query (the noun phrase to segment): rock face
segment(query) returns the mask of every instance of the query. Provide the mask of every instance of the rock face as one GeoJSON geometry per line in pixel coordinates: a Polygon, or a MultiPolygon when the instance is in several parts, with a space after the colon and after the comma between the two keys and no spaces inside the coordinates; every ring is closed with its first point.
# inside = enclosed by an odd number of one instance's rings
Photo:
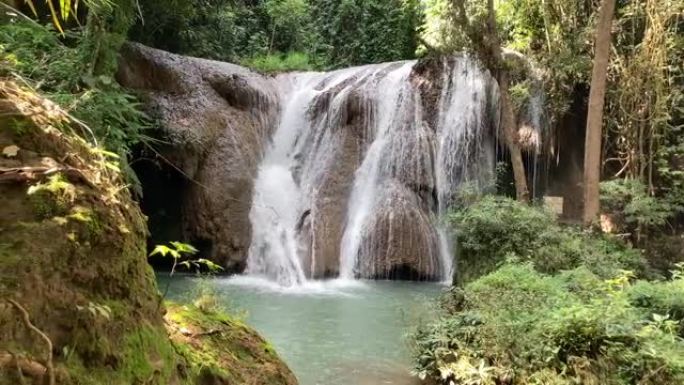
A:
{"type": "Polygon", "coordinates": [[[162,132],[158,136],[169,143],[162,148],[163,163],[169,163],[182,172],[185,182],[181,191],[167,191],[165,193],[182,195],[180,218],[169,219],[180,222],[183,237],[200,247],[205,256],[224,266],[230,272],[241,272],[244,268],[251,237],[249,214],[253,192],[253,183],[264,146],[277,121],[278,101],[273,81],[237,65],[183,57],[135,44],[126,44],[122,50],[117,80],[124,86],[139,91],[145,96],[148,108],[152,115],[160,119],[162,132]]]}
{"type": "Polygon", "coordinates": [[[170,142],[162,154],[183,173],[182,199],[171,206],[181,206],[179,215],[163,222],[180,222],[182,238],[200,247],[205,256],[224,266],[229,273],[242,272],[248,266],[248,273],[265,275],[289,285],[308,278],[345,277],[419,279],[440,279],[448,277],[452,258],[438,219],[456,199],[459,189],[467,185],[481,190],[493,182],[496,99],[489,76],[471,60],[462,57],[428,63],[404,62],[378,64],[323,73],[297,73],[266,77],[235,65],[183,57],[132,44],[123,49],[118,79],[122,85],[143,92],[151,113],[162,121],[162,138],[170,142]]]}

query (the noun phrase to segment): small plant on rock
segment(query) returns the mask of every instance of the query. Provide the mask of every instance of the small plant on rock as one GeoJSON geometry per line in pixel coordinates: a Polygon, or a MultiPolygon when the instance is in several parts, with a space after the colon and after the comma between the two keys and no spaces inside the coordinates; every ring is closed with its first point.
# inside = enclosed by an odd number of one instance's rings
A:
{"type": "Polygon", "coordinates": [[[195,255],[199,252],[196,248],[189,244],[178,242],[170,242],[170,246],[164,245],[157,245],[150,254],[150,257],[156,255],[160,255],[164,257],[168,256],[172,257],[174,262],[169,276],[173,276],[178,266],[183,266],[189,269],[194,267],[199,271],[203,266],[207,268],[212,272],[223,270],[223,268],[209,260],[203,258],[182,260],[185,256],[189,257],[195,255]]]}
{"type": "MultiPolygon", "coordinates": [[[[169,257],[173,258],[173,263],[172,268],[169,274],[169,278],[173,277],[178,266],[182,266],[188,269],[194,268],[199,273],[203,267],[208,269],[210,273],[214,273],[224,269],[222,267],[209,260],[202,258],[191,258],[199,252],[196,248],[189,244],[174,241],[169,243],[169,245],[157,245],[150,254],[149,256],[161,255],[163,257],[169,257]]],[[[169,280],[161,299],[160,304],[167,295],[171,281],[169,280]]]]}

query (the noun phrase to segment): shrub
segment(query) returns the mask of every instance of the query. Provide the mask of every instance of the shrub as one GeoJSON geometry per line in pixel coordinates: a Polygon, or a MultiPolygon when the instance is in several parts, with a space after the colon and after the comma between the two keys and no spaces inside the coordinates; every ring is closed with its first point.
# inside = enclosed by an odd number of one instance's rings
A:
{"type": "Polygon", "coordinates": [[[572,269],[582,265],[601,277],[610,277],[623,267],[642,273],[646,273],[646,267],[639,252],[624,245],[611,237],[591,235],[571,227],[563,227],[557,224],[552,214],[539,207],[530,206],[505,197],[485,196],[471,204],[450,214],[448,220],[456,235],[457,243],[457,282],[466,283],[493,271],[507,260],[528,261],[539,271],[549,273],[572,269]]]}
{"type": "Polygon", "coordinates": [[[256,56],[243,61],[241,64],[263,73],[274,73],[290,71],[309,71],[314,69],[315,67],[307,54],[300,52],[290,52],[286,54],[279,53],[256,56]]]}
{"type": "Polygon", "coordinates": [[[659,226],[666,224],[668,219],[675,215],[681,208],[665,199],[660,199],[648,193],[646,185],[638,179],[617,179],[615,180],[605,181],[601,183],[601,200],[602,208],[607,212],[620,214],[625,223],[633,229],[636,226],[640,227],[659,226]]]}
{"type": "Polygon", "coordinates": [[[650,282],[640,281],[632,282],[628,271],[606,281],[583,266],[554,276],[538,272],[529,264],[507,264],[498,270],[471,283],[463,289],[451,288],[443,303],[459,303],[457,307],[444,307],[437,321],[417,328],[413,336],[415,372],[419,377],[460,384],[675,384],[684,382],[684,343],[681,326],[684,281],[680,273],[671,281],[650,282]]]}

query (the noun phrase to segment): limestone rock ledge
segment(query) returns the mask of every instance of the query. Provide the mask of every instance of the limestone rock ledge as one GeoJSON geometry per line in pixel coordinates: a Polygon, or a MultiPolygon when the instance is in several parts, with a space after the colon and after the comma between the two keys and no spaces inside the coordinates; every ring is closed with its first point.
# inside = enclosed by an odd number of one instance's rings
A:
{"type": "MultiPolygon", "coordinates": [[[[164,142],[158,153],[147,155],[157,159],[160,165],[167,168],[171,164],[172,172],[180,172],[182,182],[175,191],[168,191],[168,187],[162,187],[157,196],[145,199],[165,199],[169,193],[180,197],[180,201],[171,205],[180,207],[179,217],[162,218],[159,223],[166,226],[170,222],[181,226],[173,240],[182,238],[199,247],[204,256],[220,264],[230,273],[244,270],[251,239],[251,225],[249,219],[255,176],[265,145],[277,123],[279,109],[276,84],[273,80],[237,65],[176,55],[134,43],[128,43],[122,48],[117,79],[123,86],[141,93],[150,114],[161,122],[160,131],[153,135],[164,142]]],[[[147,211],[153,221],[155,213],[147,211]]]]}

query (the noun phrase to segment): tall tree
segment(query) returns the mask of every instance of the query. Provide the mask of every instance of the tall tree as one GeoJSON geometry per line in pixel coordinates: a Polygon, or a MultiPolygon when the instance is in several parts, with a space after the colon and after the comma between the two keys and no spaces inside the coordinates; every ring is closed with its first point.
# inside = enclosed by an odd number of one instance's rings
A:
{"type": "Polygon", "coordinates": [[[583,196],[584,200],[583,221],[585,225],[589,225],[597,216],[599,212],[599,189],[601,162],[601,147],[603,114],[606,90],[607,72],[610,55],[612,22],[615,6],[615,0],[603,0],[599,14],[595,37],[595,52],[588,108],[585,145],[583,196]]]}
{"type": "Polygon", "coordinates": [[[515,114],[509,92],[510,84],[510,75],[505,63],[498,31],[494,6],[494,0],[487,0],[486,18],[483,22],[477,23],[471,22],[466,9],[466,0],[452,0],[452,4],[456,13],[455,19],[467,37],[476,54],[497,81],[499,85],[502,114],[501,123],[505,141],[510,153],[517,199],[521,201],[529,201],[529,194],[525,169],[519,139],[515,114]]]}

